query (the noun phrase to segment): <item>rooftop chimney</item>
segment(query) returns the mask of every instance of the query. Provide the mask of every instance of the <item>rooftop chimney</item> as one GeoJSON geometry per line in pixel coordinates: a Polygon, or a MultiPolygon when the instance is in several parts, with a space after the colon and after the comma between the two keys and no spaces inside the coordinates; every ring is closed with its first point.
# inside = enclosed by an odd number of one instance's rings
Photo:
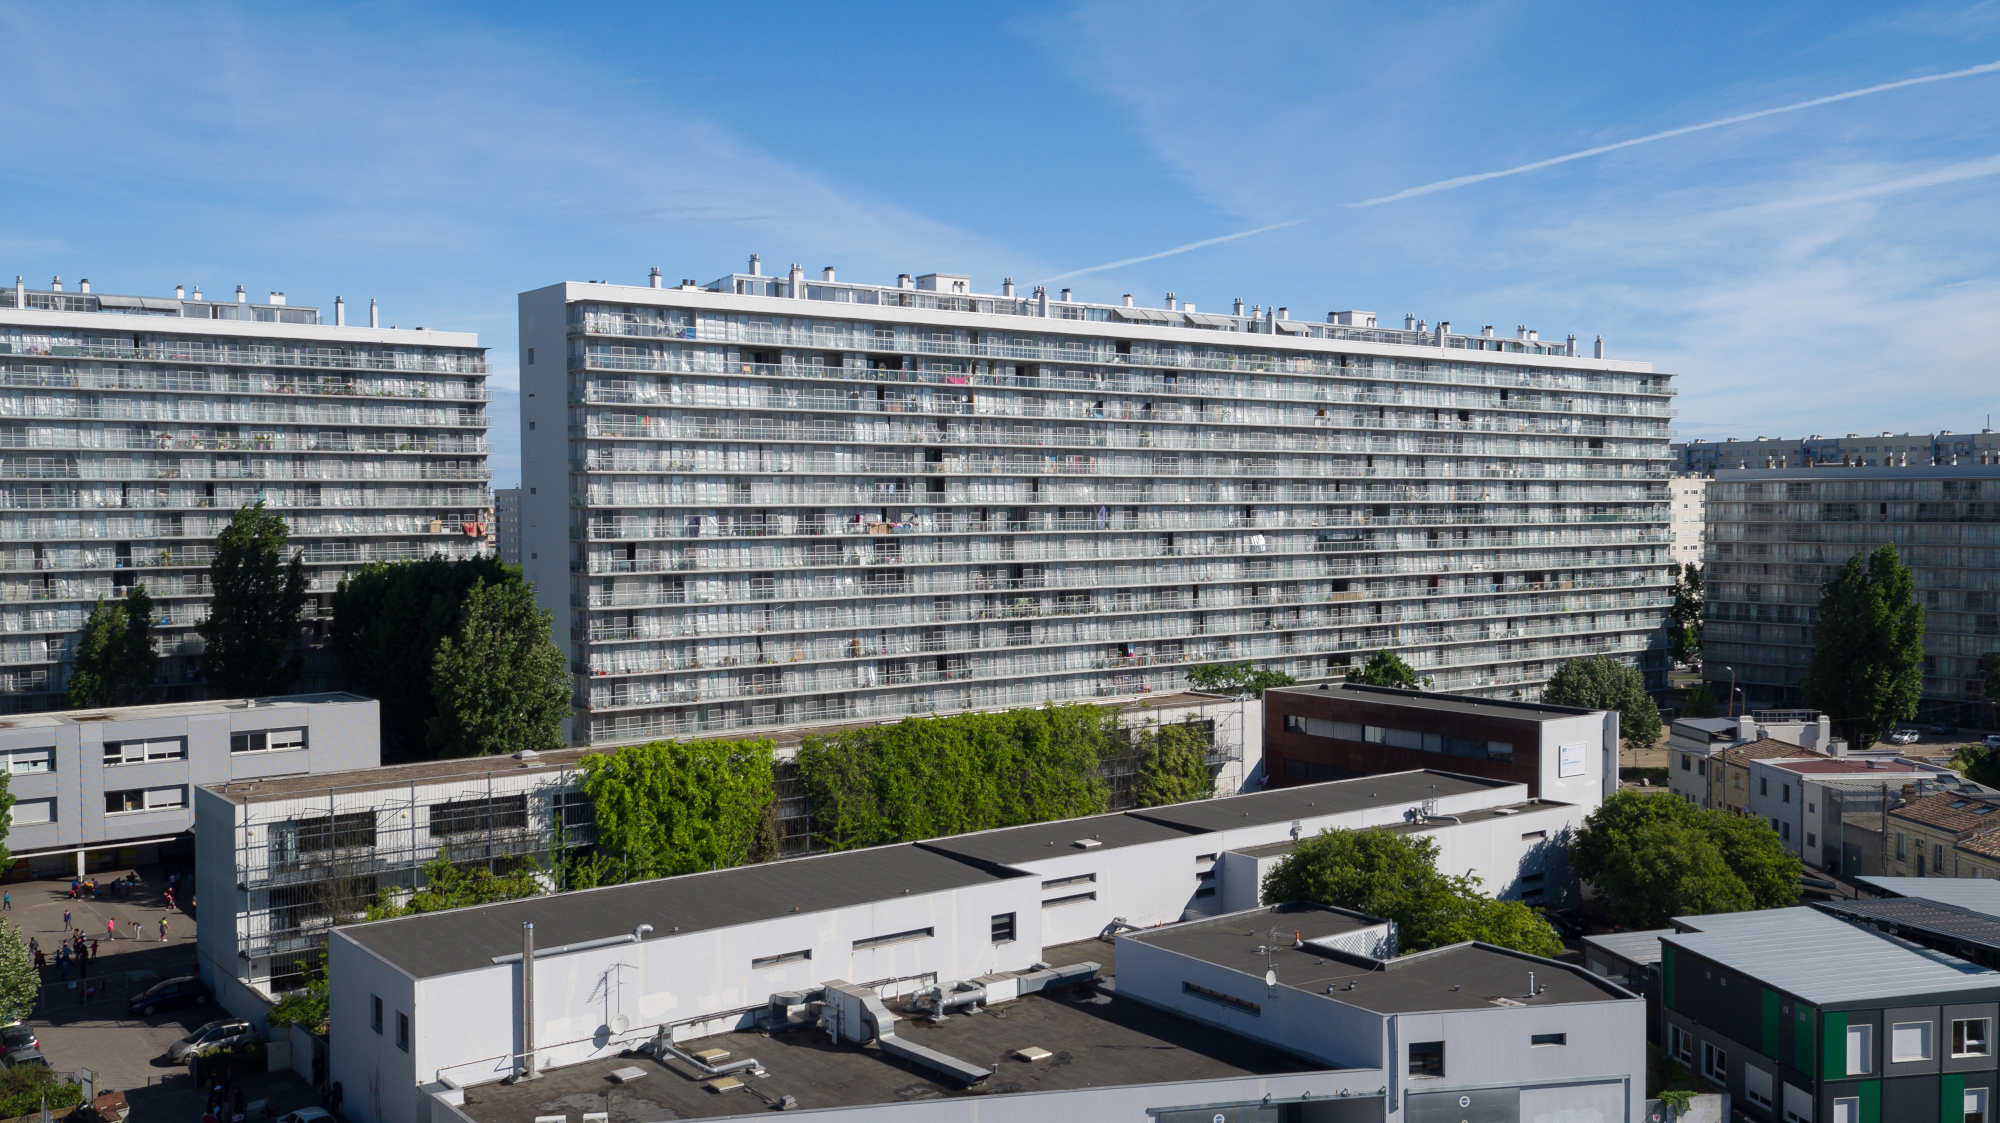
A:
{"type": "Polygon", "coordinates": [[[804,270],[802,265],[798,263],[792,263],[789,269],[789,295],[795,299],[804,299],[806,295],[804,280],[804,270]]]}
{"type": "Polygon", "coordinates": [[[1596,338],[1594,350],[1594,357],[1598,359],[1605,359],[1605,347],[1603,338],[1601,335],[1596,338]]]}
{"type": "Polygon", "coordinates": [[[750,275],[755,276],[761,276],[761,261],[760,256],[756,254],[752,254],[749,259],[748,268],[750,275]]]}
{"type": "Polygon", "coordinates": [[[247,303],[247,294],[243,285],[239,284],[236,289],[236,299],[239,304],[247,303]]]}
{"type": "Polygon", "coordinates": [[[1011,297],[1015,296],[1014,283],[1011,277],[1003,279],[1003,296],[1011,297]]]}
{"type": "Polygon", "coordinates": [[[650,288],[659,289],[663,287],[663,279],[659,270],[657,267],[652,267],[648,279],[650,288]]]}
{"type": "Polygon", "coordinates": [[[1176,295],[1171,292],[1165,293],[1164,304],[1165,309],[1172,311],[1176,309],[1177,303],[1176,295]]]}
{"type": "Polygon", "coordinates": [[[1277,314],[1277,319],[1282,320],[1289,320],[1288,307],[1279,307],[1277,314]]]}
{"type": "Polygon", "coordinates": [[[379,311],[377,303],[375,299],[371,298],[369,306],[369,327],[374,328],[379,328],[379,311]]]}
{"type": "Polygon", "coordinates": [[[79,292],[84,293],[88,293],[91,291],[89,278],[85,278],[80,281],[79,288],[79,292]]]}
{"type": "Polygon", "coordinates": [[[1484,325],[1480,332],[1480,336],[1489,338],[1494,337],[1495,331],[1493,325],[1484,325]]]}
{"type": "Polygon", "coordinates": [[[1525,325],[1517,325],[1517,340],[1526,341],[1529,337],[1529,332],[1525,325]]]}
{"type": "Polygon", "coordinates": [[[1072,302],[1072,290],[1066,287],[1061,290],[1061,302],[1068,303],[1072,302]]]}
{"type": "Polygon", "coordinates": [[[914,288],[912,275],[905,273],[898,275],[897,288],[900,290],[910,290],[914,288]]]}
{"type": "Polygon", "coordinates": [[[1233,315],[1241,317],[1244,313],[1244,302],[1240,297],[1234,299],[1233,310],[1233,315]]]}
{"type": "Polygon", "coordinates": [[[1413,314],[1406,313],[1405,322],[1405,330],[1420,330],[1417,326],[1417,321],[1413,314]]]}
{"type": "Polygon", "coordinates": [[[345,326],[346,322],[346,312],[343,298],[337,295],[334,306],[335,326],[345,326]]]}
{"type": "Polygon", "coordinates": [[[1048,316],[1048,296],[1045,286],[1034,286],[1034,296],[1037,306],[1037,315],[1044,318],[1048,316]]]}
{"type": "Polygon", "coordinates": [[[59,275],[52,279],[52,292],[63,292],[63,285],[59,275]]]}
{"type": "Polygon", "coordinates": [[[270,293],[269,304],[281,306],[286,303],[284,292],[277,292],[275,291],[270,293]]]}
{"type": "Polygon", "coordinates": [[[823,267],[823,282],[832,283],[836,280],[835,268],[831,266],[823,267]]]}
{"type": "Polygon", "coordinates": [[[25,307],[25,290],[24,279],[21,275],[17,275],[15,287],[15,303],[14,305],[17,309],[25,307]]]}
{"type": "Polygon", "coordinates": [[[1133,294],[1128,293],[1123,295],[1122,304],[1125,307],[1134,307],[1134,299],[1133,294]]]}
{"type": "Polygon", "coordinates": [[[203,299],[201,291],[198,285],[193,288],[192,295],[192,299],[199,301],[203,299]]]}
{"type": "Polygon", "coordinates": [[[1573,332],[1568,336],[1564,354],[1573,357],[1576,355],[1576,337],[1573,332]]]}
{"type": "Polygon", "coordinates": [[[185,299],[184,290],[184,286],[177,285],[175,288],[175,295],[176,299],[185,299]]]}

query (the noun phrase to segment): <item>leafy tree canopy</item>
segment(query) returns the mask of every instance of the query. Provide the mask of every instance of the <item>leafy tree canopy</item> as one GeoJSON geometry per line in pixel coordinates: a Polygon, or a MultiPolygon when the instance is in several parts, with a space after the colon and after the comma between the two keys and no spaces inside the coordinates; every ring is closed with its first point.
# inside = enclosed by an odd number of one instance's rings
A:
{"type": "Polygon", "coordinates": [[[341,658],[344,672],[360,691],[379,700],[385,762],[404,762],[425,758],[427,725],[436,712],[432,671],[439,644],[460,630],[463,604],[473,584],[520,584],[520,571],[493,557],[451,560],[435,555],[422,561],[375,562],[344,577],[330,599],[333,615],[328,639],[341,658]]]}
{"type": "Polygon", "coordinates": [[[1479,894],[1477,878],[1448,876],[1436,870],[1437,841],[1427,836],[1398,834],[1379,829],[1325,831],[1303,840],[1267,874],[1261,891],[1264,902],[1310,901],[1358,911],[1397,922],[1401,952],[1408,953],[1468,940],[1478,940],[1538,955],[1557,956],[1565,951],[1559,937],[1543,917],[1518,902],[1497,901],[1479,894]]]}
{"type": "Polygon", "coordinates": [[[146,703],[155,700],[159,658],[152,645],[153,603],[143,584],[134,586],[123,600],[109,603],[100,597],[79,634],[77,653],[70,672],[66,701],[71,708],[103,707],[146,703]]]}
{"type": "Polygon", "coordinates": [[[0,1017],[10,1022],[27,1018],[34,1011],[40,986],[40,978],[20,931],[12,922],[0,920],[0,1017]]]}
{"type": "Polygon", "coordinates": [[[1687,717],[1714,717],[1719,711],[1719,705],[1712,692],[1706,684],[1699,684],[1687,690],[1680,708],[1681,715],[1687,717]]]}
{"type": "Polygon", "coordinates": [[[1264,691],[1274,687],[1296,685],[1297,679],[1287,673],[1257,669],[1247,662],[1227,664],[1205,664],[1187,668],[1185,673],[1189,686],[1197,689],[1226,694],[1245,694],[1262,697],[1264,691]]]}
{"type": "Polygon", "coordinates": [[[1786,907],[1798,904],[1800,864],[1763,820],[1694,806],[1667,793],[1644,793],[1625,789],[1613,795],[1588,817],[1569,850],[1573,868],[1600,891],[1618,922],[1636,927],[1659,927],[1673,916],[1786,907]]]}
{"type": "Polygon", "coordinates": [[[1656,704],[1646,689],[1643,675],[1639,670],[1608,656],[1593,656],[1569,660],[1553,675],[1542,693],[1542,700],[1551,703],[1600,710],[1616,710],[1620,716],[1620,736],[1623,741],[1636,745],[1651,744],[1659,735],[1663,727],[1656,704]]]}
{"type": "Polygon", "coordinates": [[[1109,794],[1099,773],[1101,757],[1118,730],[1115,710],[1073,703],[990,714],[968,714],[937,718],[907,718],[900,722],[805,738],[798,756],[799,775],[811,802],[816,833],[823,844],[835,849],[878,845],[1099,813],[1105,810],[1109,794]]]}
{"type": "Polygon", "coordinates": [[[1346,682],[1381,687],[1395,687],[1411,689],[1422,689],[1422,682],[1416,672],[1395,653],[1387,649],[1381,649],[1371,656],[1363,667],[1347,672],[1346,682]]]}
{"type": "Polygon", "coordinates": [[[1694,563],[1683,565],[1676,564],[1672,567],[1675,581],[1672,591],[1673,602],[1665,616],[1670,655],[1677,664],[1690,665],[1701,658],[1702,618],[1704,595],[1702,569],[1694,563]]]}
{"type": "Polygon", "coordinates": [[[537,607],[531,589],[516,579],[491,585],[476,580],[467,591],[454,632],[439,641],[432,663],[431,680],[435,712],[427,724],[428,746],[438,757],[463,757],[555,748],[562,744],[561,724],[572,708],[572,683],[563,654],[553,643],[552,614],[537,607]]]}
{"type": "Polygon", "coordinates": [[[1183,723],[1137,729],[1132,735],[1138,758],[1138,776],[1134,797],[1136,807],[1153,807],[1212,798],[1216,784],[1206,761],[1211,739],[1206,729],[1193,718],[1183,723]]]}
{"type": "MultiPolygon", "coordinates": [[[[275,1028],[282,1028],[297,1024],[316,1034],[326,1034],[329,1016],[330,987],[324,962],[316,967],[307,969],[307,985],[280,998],[266,1014],[266,1023],[275,1028]]],[[[375,910],[370,908],[370,919],[377,919],[373,914],[375,910]]]]}
{"type": "Polygon", "coordinates": [[[1824,585],[1803,685],[1804,703],[1829,714],[1854,750],[1869,748],[1891,725],[1914,716],[1922,691],[1924,611],[1916,596],[1914,578],[1893,545],[1885,543],[1871,553],[1851,556],[1836,576],[1824,585]]]}
{"type": "Polygon", "coordinates": [[[382,893],[376,903],[369,906],[366,915],[370,921],[538,896],[548,887],[535,867],[523,866],[503,876],[494,875],[485,859],[463,864],[453,863],[447,847],[422,867],[424,886],[398,904],[388,892],[382,893]]]}
{"type": "Polygon", "coordinates": [[[197,628],[204,639],[202,670],[212,695],[222,697],[252,697],[286,693],[296,681],[304,663],[298,633],[306,586],[301,552],[291,551],[288,562],[289,529],[282,517],[266,510],[262,501],[239,509],[217,538],[209,575],[213,591],[209,618],[197,628]]]}
{"type": "Polygon", "coordinates": [[[584,758],[580,783],[594,810],[597,836],[596,853],[573,871],[571,884],[578,887],[676,875],[739,865],[758,857],[758,837],[766,809],[773,801],[773,744],[768,740],[707,740],[654,742],[584,758]]]}

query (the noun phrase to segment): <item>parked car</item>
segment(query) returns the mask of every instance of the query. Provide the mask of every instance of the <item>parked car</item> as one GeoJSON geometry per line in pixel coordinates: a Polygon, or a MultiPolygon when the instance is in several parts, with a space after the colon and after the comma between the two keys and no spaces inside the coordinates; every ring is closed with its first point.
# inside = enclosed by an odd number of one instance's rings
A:
{"type": "Polygon", "coordinates": [[[1898,728],[1891,731],[1885,735],[1884,739],[1888,744],[1903,745],[1917,742],[1921,735],[1918,730],[1911,728],[1898,728]]]}
{"type": "Polygon", "coordinates": [[[1989,749],[2000,748],[2000,734],[1989,734],[1984,738],[1983,747],[1989,749]]]}
{"type": "Polygon", "coordinates": [[[158,1011],[186,1006],[203,1006],[213,997],[210,988],[197,977],[187,976],[162,981],[129,1001],[128,1008],[130,1013],[149,1017],[158,1011]]]}
{"type": "Polygon", "coordinates": [[[188,1056],[229,1048],[257,1038],[257,1032],[250,1022],[239,1020],[219,1020],[202,1026],[169,1046],[166,1057],[175,1064],[185,1061],[188,1056]]]}
{"type": "Polygon", "coordinates": [[[0,1065],[8,1069],[27,1066],[52,1067],[38,1049],[23,1048],[14,1051],[0,1058],[0,1065]]]}
{"type": "Polygon", "coordinates": [[[39,1049],[39,1040],[32,1027],[18,1022],[0,1029],[0,1057],[21,1049],[39,1049]]]}
{"type": "Polygon", "coordinates": [[[297,1110],[281,1118],[277,1123],[330,1123],[334,1118],[331,1113],[323,1109],[314,1107],[310,1107],[297,1110]]]}
{"type": "Polygon", "coordinates": [[[1949,723],[1939,722],[1930,726],[1930,732],[1936,735],[1949,735],[1956,734],[1958,731],[1956,726],[1949,723]]]}

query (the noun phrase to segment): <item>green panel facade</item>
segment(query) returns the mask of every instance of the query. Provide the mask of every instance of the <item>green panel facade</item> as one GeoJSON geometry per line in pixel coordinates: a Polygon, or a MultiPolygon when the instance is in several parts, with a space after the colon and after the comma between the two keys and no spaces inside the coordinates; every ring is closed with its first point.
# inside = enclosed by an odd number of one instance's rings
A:
{"type": "MultiPolygon", "coordinates": [[[[1845,1041],[1848,1015],[1844,1012],[1836,1012],[1825,1015],[1824,1056],[1824,1070],[1816,1075],[1825,1080],[1838,1079],[1845,1076],[1845,1041]]],[[[1813,1059],[1813,1029],[1810,1008],[1800,1003],[1796,1008],[1795,1039],[1794,1043],[1795,1067],[1810,1075],[1815,1074],[1813,1059]]]]}
{"type": "Polygon", "coordinates": [[[1781,1006],[1778,993],[1768,988],[1763,988],[1762,994],[1761,1044],[1760,1051],[1766,1056],[1774,1060],[1780,1059],[1781,1006]]]}

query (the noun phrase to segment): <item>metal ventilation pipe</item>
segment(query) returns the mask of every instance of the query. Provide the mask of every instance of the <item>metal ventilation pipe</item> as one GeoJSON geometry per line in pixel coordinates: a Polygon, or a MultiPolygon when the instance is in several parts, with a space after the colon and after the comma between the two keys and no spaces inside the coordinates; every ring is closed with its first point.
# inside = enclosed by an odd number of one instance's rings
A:
{"type": "Polygon", "coordinates": [[[522,1051],[521,1070],[516,1079],[536,1079],[534,1002],[535,954],[534,926],[532,922],[523,922],[521,987],[522,991],[522,1012],[521,1017],[522,1051]]]}
{"type": "Polygon", "coordinates": [[[753,276],[761,276],[761,259],[759,254],[752,254],[750,257],[748,267],[749,274],[753,276]]]}
{"type": "Polygon", "coordinates": [[[344,299],[337,295],[334,307],[335,326],[345,326],[346,322],[345,318],[346,314],[344,299]]]}
{"type": "Polygon", "coordinates": [[[806,295],[804,280],[804,270],[801,264],[793,263],[789,270],[789,291],[792,298],[797,299],[804,299],[806,295]]]}
{"type": "Polygon", "coordinates": [[[243,285],[239,284],[236,289],[236,299],[239,304],[247,303],[247,293],[243,285]]]}
{"type": "Polygon", "coordinates": [[[632,942],[637,943],[643,941],[644,935],[653,931],[653,926],[645,923],[641,923],[634,928],[632,934],[632,942]]]}
{"type": "Polygon", "coordinates": [[[185,293],[184,286],[176,285],[175,290],[175,299],[185,299],[185,293]]]}
{"type": "Polygon", "coordinates": [[[823,282],[828,283],[833,283],[836,279],[835,267],[827,266],[823,268],[823,282]]]}
{"type": "Polygon", "coordinates": [[[51,291],[56,292],[63,292],[63,287],[61,279],[59,275],[53,277],[51,291]]]}
{"type": "Polygon", "coordinates": [[[14,307],[20,309],[25,307],[25,290],[24,279],[21,275],[17,275],[15,286],[15,300],[14,307]]]}
{"type": "Polygon", "coordinates": [[[379,328],[379,312],[377,301],[372,297],[369,306],[369,327],[374,328],[379,328]]]}
{"type": "Polygon", "coordinates": [[[1014,283],[1011,277],[1003,278],[1003,296],[1010,297],[1015,296],[1014,283]]]}
{"type": "Polygon", "coordinates": [[[79,293],[88,293],[91,291],[90,286],[90,282],[88,278],[83,278],[80,283],[79,288],[79,293]]]}
{"type": "Polygon", "coordinates": [[[663,280],[658,267],[652,267],[649,277],[649,287],[658,289],[663,287],[663,280]]]}

